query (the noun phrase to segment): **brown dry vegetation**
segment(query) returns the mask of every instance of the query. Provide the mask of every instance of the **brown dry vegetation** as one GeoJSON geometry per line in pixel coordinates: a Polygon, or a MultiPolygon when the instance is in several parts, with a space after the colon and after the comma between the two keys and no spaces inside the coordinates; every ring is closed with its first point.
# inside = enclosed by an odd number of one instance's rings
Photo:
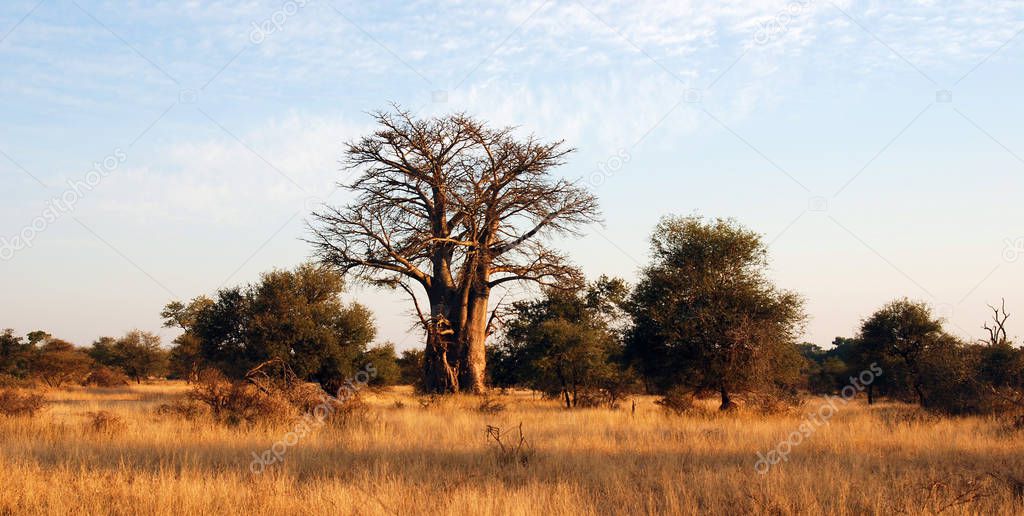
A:
{"type": "MultiPolygon", "coordinates": [[[[216,422],[202,412],[157,409],[182,403],[189,387],[171,382],[112,389],[79,388],[44,392],[49,405],[33,417],[0,417],[0,513],[97,514],[101,513],[252,514],[484,514],[729,513],[756,512],[780,514],[932,514],[1021,513],[1024,509],[1024,435],[999,420],[984,418],[943,419],[930,417],[910,406],[884,403],[869,408],[859,401],[848,406],[793,451],[788,460],[763,476],[755,472],[756,454],[774,447],[803,421],[800,414],[766,416],[742,410],[724,415],[712,410],[689,410],[682,416],[670,415],[646,396],[620,410],[596,409],[564,410],[557,401],[540,400],[525,392],[493,397],[503,411],[482,410],[480,397],[454,397],[421,404],[406,388],[364,395],[369,408],[359,420],[323,426],[288,450],[285,462],[256,475],[249,470],[253,453],[265,450],[291,430],[292,424],[230,425],[216,422]],[[529,460],[504,460],[487,427],[498,427],[517,445],[520,422],[529,460]]],[[[803,407],[808,412],[821,401],[810,399],[803,407]]]]}

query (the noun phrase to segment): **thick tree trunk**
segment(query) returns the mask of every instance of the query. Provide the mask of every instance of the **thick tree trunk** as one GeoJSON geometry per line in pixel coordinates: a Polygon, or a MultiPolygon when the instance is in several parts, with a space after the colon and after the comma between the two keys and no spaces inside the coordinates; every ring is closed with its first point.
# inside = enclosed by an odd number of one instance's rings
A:
{"type": "Polygon", "coordinates": [[[915,381],[914,385],[914,389],[919,401],[919,405],[924,408],[927,408],[927,401],[920,382],[915,381]]]}
{"type": "Polygon", "coordinates": [[[426,348],[424,354],[424,374],[423,387],[425,392],[436,394],[454,393],[459,391],[458,357],[452,357],[450,351],[454,344],[449,335],[434,327],[428,331],[426,348]]]}
{"type": "Polygon", "coordinates": [[[470,298],[467,310],[467,317],[462,330],[462,337],[464,356],[462,362],[463,366],[460,372],[460,385],[464,391],[482,395],[486,389],[486,346],[488,315],[488,303],[489,293],[485,290],[476,291],[470,298]]]}
{"type": "Polygon", "coordinates": [[[461,295],[454,291],[435,292],[431,297],[431,315],[424,357],[424,390],[429,393],[445,394],[449,393],[468,392],[479,394],[485,392],[486,347],[489,292],[485,289],[477,289],[471,293],[461,295]]]}
{"type": "Polygon", "coordinates": [[[449,289],[438,289],[428,294],[431,312],[427,330],[427,340],[424,352],[423,388],[426,393],[445,394],[460,392],[460,371],[463,352],[460,343],[460,322],[458,296],[449,289]]]}
{"type": "Polygon", "coordinates": [[[725,386],[723,384],[720,388],[720,392],[721,400],[720,409],[722,411],[731,409],[733,407],[733,403],[729,394],[725,386]]]}

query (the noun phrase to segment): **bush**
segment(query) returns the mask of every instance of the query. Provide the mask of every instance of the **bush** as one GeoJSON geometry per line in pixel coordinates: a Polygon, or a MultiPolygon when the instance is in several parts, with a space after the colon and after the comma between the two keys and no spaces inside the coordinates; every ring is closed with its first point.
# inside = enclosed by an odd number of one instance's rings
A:
{"type": "Polygon", "coordinates": [[[534,450],[532,446],[526,439],[522,430],[522,422],[515,429],[504,431],[499,427],[488,425],[486,431],[488,441],[493,443],[497,462],[501,466],[514,466],[527,467],[534,456],[534,450]]]}
{"type": "Polygon", "coordinates": [[[297,383],[289,387],[285,387],[281,388],[281,392],[286,399],[299,410],[303,412],[311,412],[316,411],[317,407],[330,402],[331,398],[327,394],[319,385],[308,383],[297,383]]]}
{"type": "Polygon", "coordinates": [[[664,397],[654,402],[658,405],[667,413],[674,415],[682,415],[693,410],[695,406],[695,398],[692,393],[678,388],[667,392],[664,397]]]}
{"type": "Polygon", "coordinates": [[[87,428],[92,432],[111,436],[123,433],[127,428],[127,424],[124,419],[117,415],[107,411],[101,411],[97,412],[90,412],[86,414],[88,419],[87,424],[87,428]]]}
{"type": "Polygon", "coordinates": [[[178,400],[174,402],[162,404],[155,409],[156,414],[162,416],[175,416],[187,420],[193,420],[207,413],[207,409],[201,404],[193,400],[184,399],[186,400],[178,400]]]}
{"type": "Polygon", "coordinates": [[[198,381],[189,395],[189,399],[206,405],[217,420],[231,425],[248,424],[253,425],[257,424],[276,425],[297,417],[297,410],[281,392],[265,392],[254,385],[228,380],[220,371],[209,369],[200,373],[198,381]]]}
{"type": "Polygon", "coordinates": [[[6,389],[15,388],[26,389],[38,387],[38,382],[31,378],[24,378],[7,374],[0,374],[0,389],[6,389]]]}
{"type": "Polygon", "coordinates": [[[800,407],[804,405],[805,400],[801,398],[798,392],[784,389],[775,388],[750,394],[747,400],[746,407],[762,415],[781,414],[791,414],[799,411],[800,407]]]}
{"type": "Polygon", "coordinates": [[[0,392],[0,415],[11,417],[32,417],[46,404],[42,396],[33,394],[27,394],[23,395],[11,390],[4,390],[0,392]]]}
{"type": "Polygon", "coordinates": [[[369,411],[369,407],[357,393],[347,397],[338,399],[332,402],[327,422],[336,426],[344,426],[354,422],[366,419],[369,411]]]}
{"type": "Polygon", "coordinates": [[[506,405],[496,399],[488,397],[481,401],[478,407],[477,411],[487,414],[496,414],[502,412],[506,409],[506,405]]]}
{"type": "Polygon", "coordinates": [[[125,386],[129,384],[129,379],[127,375],[119,370],[104,366],[100,366],[89,373],[82,385],[105,388],[109,388],[125,386]]]}

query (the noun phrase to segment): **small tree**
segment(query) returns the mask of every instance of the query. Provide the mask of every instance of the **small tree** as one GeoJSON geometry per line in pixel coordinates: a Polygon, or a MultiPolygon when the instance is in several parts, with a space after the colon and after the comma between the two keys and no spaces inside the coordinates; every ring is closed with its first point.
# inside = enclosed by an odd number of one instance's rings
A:
{"type": "Polygon", "coordinates": [[[119,368],[139,384],[143,378],[165,374],[167,369],[167,352],[160,347],[160,337],[154,334],[137,330],[132,330],[114,344],[115,367],[119,368]]]}
{"type": "Polygon", "coordinates": [[[175,339],[168,355],[169,378],[182,379],[190,383],[196,381],[204,363],[201,352],[201,342],[194,334],[186,333],[175,339]]]}
{"type": "Polygon", "coordinates": [[[399,382],[404,385],[410,385],[418,389],[422,388],[423,368],[423,350],[419,349],[409,349],[403,351],[397,361],[399,367],[400,375],[399,382]]]}
{"type": "Polygon", "coordinates": [[[561,399],[568,408],[603,402],[613,404],[634,383],[632,374],[622,363],[623,350],[616,323],[622,320],[621,306],[628,292],[625,283],[617,279],[602,277],[584,289],[568,285],[547,289],[540,300],[515,303],[506,324],[505,337],[493,355],[495,361],[496,385],[506,386],[517,385],[527,386],[561,399]]]}
{"type": "Polygon", "coordinates": [[[393,343],[388,342],[382,345],[368,349],[364,352],[359,360],[360,364],[360,369],[366,370],[370,370],[370,365],[375,373],[368,383],[373,386],[390,386],[399,384],[401,376],[401,372],[393,343]]]}
{"type": "Polygon", "coordinates": [[[89,356],[98,364],[109,367],[116,368],[120,368],[119,359],[116,349],[117,343],[117,339],[110,337],[101,337],[94,341],[90,348],[86,350],[89,356]]]}
{"type": "Polygon", "coordinates": [[[795,293],[777,290],[767,277],[767,247],[760,236],[731,220],[707,221],[699,217],[667,217],[660,222],[651,238],[652,264],[644,268],[632,298],[630,310],[634,324],[628,339],[630,355],[660,390],[683,386],[699,392],[718,392],[723,410],[732,407],[732,393],[753,390],[765,390],[781,386],[791,387],[797,381],[802,362],[795,344],[805,318],[800,297],[795,293]]]}
{"type": "Polygon", "coordinates": [[[932,315],[930,307],[925,303],[904,298],[889,303],[863,321],[859,338],[862,361],[877,361],[886,372],[888,380],[887,387],[898,396],[909,389],[923,408],[928,404],[922,374],[922,359],[931,349],[939,344],[944,335],[941,321],[932,315]]]}
{"type": "Polygon", "coordinates": [[[31,355],[32,345],[24,341],[19,337],[14,335],[13,329],[7,329],[0,333],[0,375],[8,375],[16,377],[23,377],[28,374],[31,355]]]}
{"type": "Polygon", "coordinates": [[[188,305],[178,301],[167,304],[161,314],[164,321],[164,327],[181,329],[185,332],[174,339],[168,358],[169,374],[172,378],[183,379],[189,382],[195,382],[200,372],[206,364],[202,352],[202,341],[194,331],[197,327],[197,322],[201,315],[208,314],[215,302],[206,296],[199,296],[190,301],[188,305]]]}
{"type": "Polygon", "coordinates": [[[335,394],[346,378],[355,373],[358,359],[376,333],[372,313],[359,303],[345,303],[340,299],[345,285],[340,274],[328,268],[306,264],[289,271],[276,270],[263,275],[259,282],[247,286],[222,289],[215,300],[199,298],[188,304],[173,301],[163,310],[165,324],[182,327],[186,332],[179,341],[178,357],[186,364],[193,364],[191,351],[183,346],[197,346],[202,362],[216,367],[232,378],[242,378],[251,369],[270,360],[279,360],[304,380],[317,381],[328,393],[335,394]]]}
{"type": "Polygon", "coordinates": [[[59,387],[68,383],[79,383],[88,374],[92,361],[85,352],[74,347],[71,343],[47,336],[35,341],[44,341],[42,345],[34,351],[31,366],[32,375],[40,379],[47,385],[51,387],[59,387]]]}

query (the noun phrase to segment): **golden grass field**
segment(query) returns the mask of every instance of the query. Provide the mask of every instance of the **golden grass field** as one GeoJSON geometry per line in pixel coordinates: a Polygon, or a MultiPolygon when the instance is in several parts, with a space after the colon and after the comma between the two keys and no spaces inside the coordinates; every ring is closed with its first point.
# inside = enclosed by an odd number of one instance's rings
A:
{"type": "MultiPolygon", "coordinates": [[[[288,449],[284,463],[255,475],[251,470],[252,453],[265,450],[289,431],[290,423],[254,428],[227,427],[202,417],[189,420],[154,413],[158,405],[184,396],[189,387],[182,383],[166,382],[115,389],[75,388],[45,392],[50,404],[33,418],[0,418],[0,514],[125,514],[148,513],[199,514],[607,514],[667,513],[878,514],[1021,514],[1024,487],[1014,481],[1024,474],[1024,436],[1008,429],[1004,422],[984,418],[934,419],[907,405],[850,403],[792,451],[788,459],[763,476],[754,470],[757,454],[773,448],[803,422],[801,414],[764,416],[746,413],[667,416],[650,396],[638,398],[634,414],[628,401],[621,410],[591,409],[568,411],[524,392],[500,397],[507,409],[495,415],[479,412],[480,398],[454,397],[424,408],[404,387],[365,395],[371,409],[363,420],[343,426],[324,426],[288,449]],[[526,465],[500,463],[486,425],[508,428],[520,425],[533,450],[526,465]],[[87,413],[103,410],[120,415],[128,425],[108,433],[90,428],[87,413]]],[[[811,411],[823,401],[811,398],[803,410],[811,411]]]]}

